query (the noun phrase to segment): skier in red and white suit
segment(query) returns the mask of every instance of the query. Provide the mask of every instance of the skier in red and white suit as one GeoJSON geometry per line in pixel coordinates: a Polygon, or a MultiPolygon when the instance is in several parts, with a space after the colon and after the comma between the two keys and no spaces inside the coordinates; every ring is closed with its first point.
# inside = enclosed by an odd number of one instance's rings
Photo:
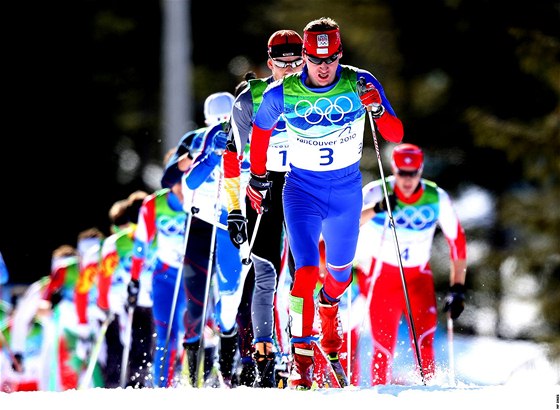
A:
{"type": "MultiPolygon", "coordinates": [[[[433,344],[437,320],[437,308],[434,281],[429,262],[436,227],[439,226],[448,243],[450,251],[450,287],[443,310],[456,320],[464,308],[466,265],[466,239],[464,231],[457,217],[448,194],[434,183],[421,177],[424,163],[423,152],[418,146],[411,144],[400,144],[395,147],[392,154],[392,175],[386,178],[387,193],[393,216],[411,311],[419,347],[424,377],[429,380],[435,374],[435,358],[433,344]]],[[[381,180],[369,182],[363,189],[363,205],[357,259],[358,264],[367,275],[361,282],[362,291],[367,295],[372,285],[373,289],[369,311],[374,349],[371,369],[372,375],[372,385],[391,383],[393,354],[396,346],[399,323],[402,315],[407,315],[406,300],[390,225],[381,180]]]]}

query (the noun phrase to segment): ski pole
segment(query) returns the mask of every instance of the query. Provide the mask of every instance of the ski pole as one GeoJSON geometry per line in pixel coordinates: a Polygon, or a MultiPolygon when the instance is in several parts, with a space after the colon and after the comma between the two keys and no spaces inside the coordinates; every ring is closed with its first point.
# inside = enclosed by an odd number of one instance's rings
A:
{"type": "Polygon", "coordinates": [[[349,384],[351,384],[352,376],[352,328],[351,324],[352,312],[352,282],[354,279],[352,271],[351,274],[351,281],[347,291],[348,304],[347,313],[347,318],[348,328],[346,333],[347,335],[347,370],[346,372],[348,376],[349,384]]]}
{"type": "Polygon", "coordinates": [[[109,324],[113,321],[114,317],[114,313],[110,312],[100,328],[97,338],[90,355],[88,365],[80,384],[79,387],[80,390],[87,388],[89,385],[93,376],[93,374],[102,346],[109,324]]]}
{"type": "Polygon", "coordinates": [[[342,366],[337,361],[338,366],[335,368],[328,356],[322,348],[319,342],[313,341],[314,348],[314,352],[319,354],[323,361],[325,361],[326,370],[330,376],[334,388],[343,388],[349,385],[348,379],[344,372],[342,366]]]}
{"type": "MultiPolygon", "coordinates": [[[[212,224],[212,229],[210,247],[210,253],[208,263],[203,304],[203,309],[201,319],[200,332],[200,336],[197,357],[197,364],[195,374],[195,380],[198,387],[202,387],[202,383],[200,380],[200,370],[203,365],[204,359],[204,331],[206,324],[206,317],[208,309],[209,297],[212,274],[213,264],[215,253],[216,234],[217,228],[216,224],[212,224]]],[[[221,201],[220,203],[223,176],[220,171],[219,181],[217,189],[217,196],[215,206],[215,217],[218,221],[221,211],[221,201]]],[[[221,170],[224,165],[220,165],[221,170]]]]}
{"type": "MultiPolygon", "coordinates": [[[[413,338],[417,360],[422,381],[424,385],[426,384],[421,360],[417,337],[411,310],[406,281],[402,264],[401,255],[393,215],[390,204],[383,170],[373,117],[370,107],[367,111],[367,115],[369,119],[378,164],[381,178],[385,202],[389,219],[389,223],[392,229],[393,237],[397,259],[406,303],[409,325],[413,338]]],[[[366,86],[365,77],[360,77],[357,87],[359,91],[364,90],[366,86]]]]}
{"type": "Polygon", "coordinates": [[[16,372],[21,373],[23,370],[19,361],[11,349],[2,331],[6,328],[3,325],[1,329],[0,327],[0,347],[1,347],[5,348],[7,352],[11,362],[16,372]]]}
{"type": "MultiPolygon", "coordinates": [[[[218,221],[212,221],[203,215],[198,215],[197,218],[209,224],[214,225],[218,228],[223,230],[226,231],[228,230],[226,225],[218,221]]],[[[197,207],[193,210],[198,211],[197,207]]]]}
{"type": "Polygon", "coordinates": [[[252,250],[257,234],[258,230],[262,217],[263,213],[259,213],[255,222],[255,224],[249,246],[248,253],[246,258],[242,259],[242,263],[245,265],[250,265],[252,262],[251,258],[252,250]]]}
{"type": "Polygon", "coordinates": [[[455,375],[454,352],[454,345],[453,341],[454,337],[454,329],[453,320],[450,313],[448,313],[447,318],[447,334],[448,350],[449,372],[449,382],[452,386],[456,385],[455,375]]]}
{"type": "MultiPolygon", "coordinates": [[[[185,225],[184,240],[182,248],[183,250],[183,260],[175,281],[173,297],[167,328],[166,336],[162,358],[162,363],[155,364],[162,367],[164,362],[165,364],[171,335],[172,326],[176,308],[178,295],[183,276],[184,266],[184,259],[186,255],[190,229],[193,215],[198,213],[199,209],[193,206],[191,207],[190,216],[188,212],[185,225]]],[[[194,191],[191,203],[194,203],[194,195],[196,191],[194,191]]],[[[157,381],[157,385],[159,386],[159,381],[157,381]]]]}
{"type": "Polygon", "coordinates": [[[132,326],[134,310],[134,306],[129,306],[127,310],[127,321],[125,331],[124,339],[125,343],[122,358],[121,364],[120,383],[120,387],[125,389],[128,376],[128,363],[132,341],[131,337],[132,333],[132,326]]]}

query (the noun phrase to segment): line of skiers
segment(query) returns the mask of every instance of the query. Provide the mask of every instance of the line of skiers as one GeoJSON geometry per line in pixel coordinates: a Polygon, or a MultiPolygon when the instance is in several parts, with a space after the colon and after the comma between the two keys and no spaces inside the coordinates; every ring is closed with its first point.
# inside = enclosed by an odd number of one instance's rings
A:
{"type": "Polygon", "coordinates": [[[425,153],[415,144],[401,143],[405,132],[380,83],[369,71],[340,63],[343,51],[339,26],[332,18],[321,18],[306,24],[302,37],[294,30],[276,30],[267,43],[267,65],[272,75],[261,79],[249,73],[233,95],[227,92],[214,93],[205,100],[206,126],[186,133],[166,157],[161,189],[153,193],[137,192],[114,204],[110,211],[111,233],[106,239],[100,232],[82,232],[75,248],[67,244],[53,252],[52,274],[30,287],[9,319],[12,373],[22,373],[26,366],[24,342],[35,320],[43,327],[41,349],[54,360],[43,364],[38,388],[56,390],[95,386],[173,387],[179,384],[219,387],[288,387],[300,390],[329,386],[361,385],[358,344],[367,315],[373,339],[370,384],[390,384],[399,321],[406,314],[413,330],[409,342],[417,347],[419,373],[430,381],[437,373],[433,344],[438,312],[433,276],[429,263],[436,228],[440,227],[450,247],[450,288],[442,308],[454,321],[464,309],[466,269],[466,238],[446,191],[422,177],[425,153]],[[364,130],[368,119],[378,149],[377,135],[393,146],[391,158],[392,176],[363,184],[360,169],[364,130]]]}

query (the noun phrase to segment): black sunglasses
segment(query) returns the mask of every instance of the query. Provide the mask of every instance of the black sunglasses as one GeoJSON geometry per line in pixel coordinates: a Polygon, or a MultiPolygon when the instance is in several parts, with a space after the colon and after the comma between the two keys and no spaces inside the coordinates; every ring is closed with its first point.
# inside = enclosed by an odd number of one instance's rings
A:
{"type": "Polygon", "coordinates": [[[402,177],[415,177],[419,174],[420,170],[409,171],[398,169],[397,172],[398,175],[402,177]]]}
{"type": "Polygon", "coordinates": [[[303,64],[303,59],[300,58],[291,62],[282,61],[280,60],[272,59],[274,65],[279,68],[285,68],[289,66],[290,66],[294,69],[298,67],[303,64]]]}
{"type": "Polygon", "coordinates": [[[309,61],[314,64],[316,65],[320,65],[324,62],[328,65],[332,63],[338,59],[339,57],[339,53],[337,53],[325,58],[320,58],[306,54],[309,61]]]}

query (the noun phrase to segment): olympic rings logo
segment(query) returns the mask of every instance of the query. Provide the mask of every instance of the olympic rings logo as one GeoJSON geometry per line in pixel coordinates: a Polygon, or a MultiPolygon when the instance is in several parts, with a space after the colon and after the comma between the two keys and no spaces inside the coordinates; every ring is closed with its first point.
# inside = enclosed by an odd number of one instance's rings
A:
{"type": "Polygon", "coordinates": [[[170,217],[166,215],[163,215],[158,218],[157,226],[158,224],[158,230],[162,232],[166,236],[171,236],[182,235],[184,232],[185,222],[186,216],[182,215],[175,217],[170,217]]]}
{"type": "Polygon", "coordinates": [[[417,230],[422,230],[433,225],[436,221],[436,214],[434,208],[430,206],[415,207],[409,206],[398,210],[395,214],[395,225],[399,228],[407,228],[417,230]]]}
{"type": "Polygon", "coordinates": [[[352,100],[346,96],[339,96],[333,101],[325,97],[322,97],[316,100],[313,105],[309,100],[301,100],[297,102],[294,108],[294,111],[297,117],[304,118],[308,124],[315,125],[320,123],[325,119],[329,121],[332,124],[339,122],[344,118],[344,115],[350,113],[353,108],[352,100]],[[315,121],[314,119],[315,115],[319,117],[315,121]]]}

